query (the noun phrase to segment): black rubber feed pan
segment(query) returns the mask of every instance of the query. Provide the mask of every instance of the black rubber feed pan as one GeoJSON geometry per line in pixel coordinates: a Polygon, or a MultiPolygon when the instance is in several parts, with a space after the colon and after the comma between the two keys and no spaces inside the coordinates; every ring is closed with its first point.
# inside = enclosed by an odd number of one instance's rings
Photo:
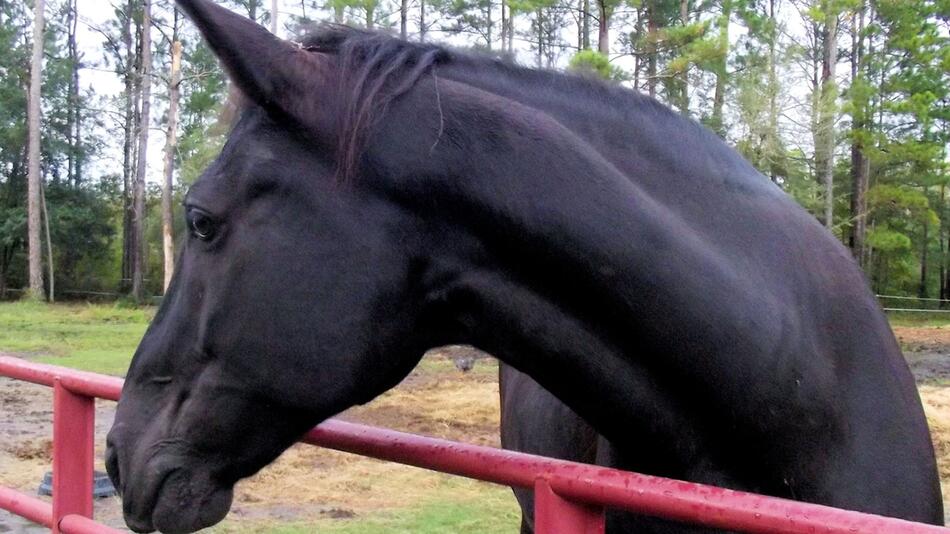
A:
{"type": "MultiPolygon", "coordinates": [[[[95,471],[93,485],[93,498],[101,498],[110,497],[116,495],[117,493],[107,474],[100,471],[95,471]]],[[[47,471],[38,489],[38,495],[52,496],[52,473],[47,471]]]]}

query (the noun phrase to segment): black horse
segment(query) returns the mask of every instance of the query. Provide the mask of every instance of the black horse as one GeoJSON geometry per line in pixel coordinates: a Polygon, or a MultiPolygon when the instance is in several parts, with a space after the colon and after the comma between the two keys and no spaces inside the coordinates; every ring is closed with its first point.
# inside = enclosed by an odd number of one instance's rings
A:
{"type": "MultiPolygon", "coordinates": [[[[499,388],[501,404],[501,444],[507,449],[582,463],[611,466],[611,444],[596,432],[588,423],[529,376],[501,362],[499,366],[499,388]]],[[[512,488],[522,511],[521,534],[530,534],[534,532],[534,491],[520,488],[512,488]]],[[[610,512],[606,527],[609,534],[628,531],[626,523],[636,523],[644,520],[625,513],[610,512]]]]}
{"type": "MultiPolygon", "coordinates": [[[[479,347],[535,378],[612,442],[615,464],[631,470],[940,524],[942,506],[933,449],[915,385],[883,315],[848,252],[823,227],[709,131],[628,90],[581,78],[522,69],[494,60],[344,29],[330,28],[300,45],[278,39],[252,22],[206,0],[179,0],[248,100],[224,150],[187,195],[188,238],[166,299],[135,354],[108,441],[107,466],[122,495],[126,521],[135,531],[189,532],[222,520],[230,506],[233,484],[269,463],[313,425],[355,404],[367,402],[401,381],[428,348],[457,343],[479,347]]],[[[676,525],[647,521],[642,531],[679,531],[676,525]]]]}

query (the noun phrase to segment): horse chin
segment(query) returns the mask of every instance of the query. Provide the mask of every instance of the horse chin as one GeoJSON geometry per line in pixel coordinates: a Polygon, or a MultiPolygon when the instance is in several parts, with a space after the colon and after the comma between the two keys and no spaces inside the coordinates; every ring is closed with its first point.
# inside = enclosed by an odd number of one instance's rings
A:
{"type": "Polygon", "coordinates": [[[151,518],[152,527],[160,532],[168,534],[189,533],[214,525],[224,519],[230,509],[233,498],[233,487],[223,487],[199,474],[176,471],[165,480],[157,495],[151,518]]]}

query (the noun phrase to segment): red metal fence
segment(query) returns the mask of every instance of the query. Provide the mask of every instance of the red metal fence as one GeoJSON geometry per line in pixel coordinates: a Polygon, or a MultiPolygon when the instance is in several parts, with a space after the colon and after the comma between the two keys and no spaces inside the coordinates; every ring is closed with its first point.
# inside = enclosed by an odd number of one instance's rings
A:
{"type": "MultiPolygon", "coordinates": [[[[302,438],[305,443],[504,485],[535,489],[536,533],[541,534],[585,534],[604,533],[604,507],[615,507],[651,516],[740,532],[767,534],[950,534],[946,528],[696,484],[420,436],[329,419],[302,438]]],[[[69,534],[109,533],[118,531],[92,521],[93,444],[94,398],[118,400],[122,385],[121,379],[0,356],[0,375],[54,387],[53,438],[53,504],[8,488],[0,487],[0,507],[58,532],[69,534]]]]}

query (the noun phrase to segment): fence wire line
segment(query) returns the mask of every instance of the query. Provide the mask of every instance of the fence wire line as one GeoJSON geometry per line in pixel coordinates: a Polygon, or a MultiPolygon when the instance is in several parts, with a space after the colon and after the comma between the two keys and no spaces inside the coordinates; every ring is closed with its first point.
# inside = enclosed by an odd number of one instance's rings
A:
{"type": "Polygon", "coordinates": [[[923,301],[944,302],[950,302],[950,299],[929,298],[925,297],[898,296],[890,295],[876,295],[877,298],[884,299],[909,300],[923,301]]]}
{"type": "Polygon", "coordinates": [[[885,311],[908,312],[933,313],[950,313],[950,310],[932,309],[906,308],[899,308],[883,307],[882,309],[885,311]]]}

